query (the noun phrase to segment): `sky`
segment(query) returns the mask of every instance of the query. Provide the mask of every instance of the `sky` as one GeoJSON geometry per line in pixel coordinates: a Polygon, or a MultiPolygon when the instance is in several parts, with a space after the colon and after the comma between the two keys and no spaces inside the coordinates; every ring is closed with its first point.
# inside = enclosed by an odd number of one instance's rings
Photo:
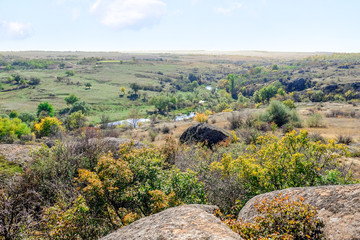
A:
{"type": "Polygon", "coordinates": [[[252,50],[265,51],[304,52],[360,52],[360,0],[355,0],[0,0],[0,51],[42,50],[49,51],[150,51],[190,50],[233,51],[252,50]]]}

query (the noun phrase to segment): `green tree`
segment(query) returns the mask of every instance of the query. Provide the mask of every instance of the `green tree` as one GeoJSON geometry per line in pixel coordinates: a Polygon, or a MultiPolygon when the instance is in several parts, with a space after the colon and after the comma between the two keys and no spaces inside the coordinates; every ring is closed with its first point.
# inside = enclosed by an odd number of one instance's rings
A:
{"type": "Polygon", "coordinates": [[[12,110],[9,115],[10,118],[18,118],[19,114],[17,111],[13,110],[12,110]]]}
{"type": "Polygon", "coordinates": [[[27,124],[22,122],[20,119],[16,118],[11,119],[5,118],[1,118],[0,116],[0,140],[3,141],[12,141],[24,135],[30,134],[31,131],[27,124]]]}
{"type": "Polygon", "coordinates": [[[69,96],[64,98],[64,101],[65,99],[67,105],[71,105],[80,100],[79,99],[79,98],[73,94],[69,95],[69,96]]]}
{"type": "Polygon", "coordinates": [[[66,76],[69,77],[76,75],[75,74],[74,70],[69,70],[65,72],[66,76]]]}
{"type": "Polygon", "coordinates": [[[274,66],[273,64],[271,70],[274,71],[280,70],[279,69],[278,65],[274,64],[274,66]]]}
{"type": "Polygon", "coordinates": [[[71,131],[76,129],[84,127],[86,122],[86,118],[84,114],[80,111],[79,112],[75,112],[70,115],[65,119],[64,124],[67,129],[71,131]]]}
{"type": "Polygon", "coordinates": [[[135,83],[132,83],[131,82],[130,87],[135,93],[136,95],[138,91],[139,90],[141,89],[141,87],[139,84],[135,83]]]}
{"type": "Polygon", "coordinates": [[[47,102],[43,102],[39,104],[37,108],[37,115],[38,117],[42,116],[43,117],[48,116],[53,117],[54,115],[54,110],[52,105],[47,102]]]}
{"type": "Polygon", "coordinates": [[[237,78],[238,80],[238,75],[233,74],[229,74],[227,77],[227,78],[229,82],[229,91],[233,99],[237,99],[236,86],[235,87],[236,83],[237,78]]]}
{"type": "Polygon", "coordinates": [[[85,85],[86,89],[90,89],[92,86],[92,84],[90,83],[86,83],[85,85]]]}

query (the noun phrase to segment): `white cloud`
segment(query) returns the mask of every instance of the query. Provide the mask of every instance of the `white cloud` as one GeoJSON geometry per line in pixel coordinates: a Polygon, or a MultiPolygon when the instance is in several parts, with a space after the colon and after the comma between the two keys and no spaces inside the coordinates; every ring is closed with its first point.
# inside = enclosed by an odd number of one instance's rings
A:
{"type": "Polygon", "coordinates": [[[78,8],[73,8],[72,11],[72,21],[74,22],[78,20],[80,16],[80,12],[78,8]]]}
{"type": "Polygon", "coordinates": [[[243,6],[242,3],[237,2],[233,2],[227,7],[218,7],[214,8],[215,11],[220,14],[227,15],[228,15],[235,11],[239,9],[243,6]]]}
{"type": "Polygon", "coordinates": [[[132,28],[138,29],[155,24],[157,22],[166,15],[166,4],[159,0],[97,0],[91,5],[90,12],[99,16],[101,23],[107,26],[112,27],[117,29],[132,28]]]}
{"type": "Polygon", "coordinates": [[[30,37],[33,31],[32,30],[32,25],[30,24],[26,24],[18,22],[0,21],[0,31],[5,34],[8,38],[13,39],[17,39],[19,40],[24,39],[30,37]]]}
{"type": "Polygon", "coordinates": [[[197,3],[201,1],[199,0],[191,0],[191,5],[193,6],[197,4],[197,3]]]}

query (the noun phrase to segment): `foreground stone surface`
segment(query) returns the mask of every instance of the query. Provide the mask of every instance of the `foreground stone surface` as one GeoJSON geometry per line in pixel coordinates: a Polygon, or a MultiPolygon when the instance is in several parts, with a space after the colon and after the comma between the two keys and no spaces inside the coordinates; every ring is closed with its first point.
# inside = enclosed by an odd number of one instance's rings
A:
{"type": "Polygon", "coordinates": [[[207,145],[211,146],[220,142],[223,141],[229,137],[229,133],[222,129],[205,123],[198,123],[188,128],[180,137],[180,141],[183,143],[187,143],[198,142],[207,143],[207,145]]]}
{"type": "Polygon", "coordinates": [[[37,145],[31,145],[11,144],[0,144],[0,155],[4,156],[5,157],[7,161],[21,164],[26,162],[32,159],[31,155],[31,151],[35,151],[41,147],[37,145]]]}
{"type": "Polygon", "coordinates": [[[240,236],[235,233],[212,214],[217,207],[216,206],[200,205],[185,205],[168,209],[164,211],[139,220],[101,239],[102,240],[170,240],[174,239],[179,240],[241,240],[240,236]]]}
{"type": "Polygon", "coordinates": [[[257,214],[253,204],[257,201],[260,201],[265,198],[272,199],[280,193],[286,194],[290,197],[296,198],[300,196],[304,198],[304,202],[310,204],[318,209],[318,217],[322,218],[325,224],[324,231],[326,237],[330,240],[349,239],[356,240],[360,240],[360,184],[356,184],[352,185],[324,186],[318,187],[296,188],[291,188],[279,191],[275,191],[257,196],[251,199],[240,212],[238,217],[249,222],[257,214]]]}

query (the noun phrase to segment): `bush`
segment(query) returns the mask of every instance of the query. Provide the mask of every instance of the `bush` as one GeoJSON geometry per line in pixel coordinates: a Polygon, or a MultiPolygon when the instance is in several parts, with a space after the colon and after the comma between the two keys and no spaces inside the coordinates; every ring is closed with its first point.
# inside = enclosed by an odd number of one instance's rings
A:
{"type": "Polygon", "coordinates": [[[309,117],[306,122],[307,122],[308,127],[315,127],[313,128],[318,127],[324,127],[323,122],[323,118],[321,114],[319,113],[315,113],[309,117]]]}
{"type": "Polygon", "coordinates": [[[38,138],[39,137],[40,138],[46,136],[50,136],[54,135],[60,131],[61,129],[62,131],[62,122],[60,122],[57,118],[53,117],[46,117],[42,119],[41,118],[40,122],[35,124],[34,127],[35,132],[38,138]]]}
{"type": "Polygon", "coordinates": [[[0,117],[0,141],[11,143],[15,140],[23,135],[31,134],[30,133],[31,131],[27,124],[22,122],[20,119],[16,118],[13,119],[3,118],[0,117]]]}
{"type": "Polygon", "coordinates": [[[80,100],[79,99],[79,98],[73,94],[69,95],[69,96],[64,98],[64,99],[66,103],[66,104],[71,105],[80,100]]]}
{"type": "Polygon", "coordinates": [[[238,113],[232,112],[231,115],[232,116],[227,118],[227,119],[230,124],[230,129],[233,130],[237,129],[241,127],[243,123],[241,115],[238,113]]]}
{"type": "Polygon", "coordinates": [[[200,122],[207,122],[208,120],[208,116],[203,113],[197,113],[195,117],[194,118],[195,121],[200,122]]]}
{"type": "Polygon", "coordinates": [[[271,101],[269,107],[268,107],[264,116],[265,120],[276,123],[279,127],[289,122],[290,120],[290,109],[279,101],[273,100],[275,101],[271,101]]]}
{"type": "Polygon", "coordinates": [[[76,129],[84,127],[86,122],[86,118],[84,114],[83,114],[79,111],[80,112],[75,112],[73,113],[65,119],[64,124],[67,129],[71,131],[76,129]]]}
{"type": "Polygon", "coordinates": [[[22,120],[23,122],[30,123],[36,120],[36,119],[35,115],[28,113],[20,113],[18,118],[22,120]]]}
{"type": "Polygon", "coordinates": [[[168,134],[170,132],[170,128],[168,126],[164,126],[161,128],[161,132],[164,134],[168,134]]]}
{"type": "Polygon", "coordinates": [[[9,113],[9,117],[12,118],[18,118],[19,114],[17,111],[13,110],[9,113]]]}
{"type": "Polygon", "coordinates": [[[353,142],[353,138],[351,136],[347,135],[348,136],[344,135],[340,135],[338,136],[337,137],[337,143],[342,144],[348,145],[353,142]]]}
{"type": "Polygon", "coordinates": [[[290,99],[288,99],[282,102],[285,106],[286,106],[291,109],[295,109],[296,107],[295,103],[290,99]]]}
{"type": "Polygon", "coordinates": [[[48,116],[53,117],[54,115],[54,110],[52,105],[47,102],[42,102],[44,103],[40,103],[37,108],[37,116],[40,117],[46,117],[48,116]]]}
{"type": "Polygon", "coordinates": [[[353,182],[350,172],[344,172],[340,167],[338,159],[343,156],[348,155],[346,148],[342,145],[337,145],[332,141],[328,144],[311,142],[306,131],[301,131],[298,135],[294,130],[280,139],[273,135],[267,135],[257,139],[257,145],[252,145],[248,148],[248,152],[241,155],[236,159],[223,158],[220,162],[216,162],[211,165],[214,171],[228,172],[238,177],[238,181],[250,192],[249,196],[253,196],[262,193],[292,187],[300,187],[329,184],[341,184],[353,182]],[[325,177],[329,172],[334,170],[339,173],[333,181],[328,182],[325,177]]]}
{"type": "Polygon", "coordinates": [[[153,148],[148,148],[138,149],[134,148],[133,143],[120,145],[119,158],[115,158],[110,155],[102,156],[93,171],[85,169],[80,169],[77,180],[81,190],[90,207],[100,214],[97,218],[105,218],[112,226],[119,227],[129,224],[129,216],[137,216],[141,217],[149,215],[165,208],[183,203],[187,204],[194,203],[205,203],[205,195],[202,183],[197,180],[196,173],[190,171],[182,172],[176,169],[164,170],[165,164],[165,157],[159,149],[153,148]]]}
{"type": "Polygon", "coordinates": [[[39,85],[40,83],[40,78],[33,77],[32,76],[28,82],[29,85],[34,85],[32,86],[36,85],[39,85]]]}
{"type": "Polygon", "coordinates": [[[280,194],[273,199],[264,199],[263,201],[255,203],[255,207],[258,214],[251,222],[246,222],[241,219],[239,221],[233,220],[223,221],[234,231],[239,234],[242,238],[247,239],[308,239],[324,239],[322,228],[324,227],[324,223],[320,219],[316,217],[317,211],[316,209],[308,204],[305,204],[303,198],[298,198],[298,200],[294,200],[285,195],[280,194]]]}

